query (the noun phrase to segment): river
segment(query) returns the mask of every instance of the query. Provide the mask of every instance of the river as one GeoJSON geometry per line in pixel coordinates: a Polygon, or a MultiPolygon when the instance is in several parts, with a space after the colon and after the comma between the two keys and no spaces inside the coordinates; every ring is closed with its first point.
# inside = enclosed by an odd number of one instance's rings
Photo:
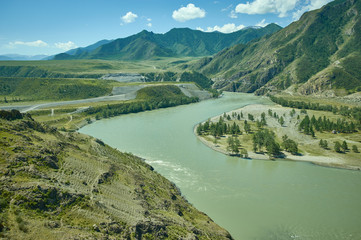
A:
{"type": "Polygon", "coordinates": [[[193,129],[196,124],[209,118],[246,105],[255,103],[272,104],[269,100],[248,94],[226,93],[224,97],[193,104],[116,117],[95,122],[82,128],[80,132],[91,135],[124,152],[129,152],[144,158],[161,174],[176,184],[191,204],[208,215],[217,223],[228,230],[235,239],[313,239],[322,240],[361,239],[361,172],[316,166],[309,163],[285,161],[249,160],[228,157],[209,148],[199,141],[193,133],[193,129]]]}

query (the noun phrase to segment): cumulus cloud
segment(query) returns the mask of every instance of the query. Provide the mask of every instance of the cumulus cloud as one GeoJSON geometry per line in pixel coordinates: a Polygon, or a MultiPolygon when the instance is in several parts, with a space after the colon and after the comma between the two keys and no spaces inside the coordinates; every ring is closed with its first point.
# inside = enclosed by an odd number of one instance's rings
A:
{"type": "Polygon", "coordinates": [[[262,20],[255,25],[256,26],[260,27],[264,27],[268,25],[269,23],[268,24],[264,18],[263,20],[262,20]]]}
{"type": "Polygon", "coordinates": [[[205,10],[195,6],[194,4],[190,3],[185,7],[181,7],[180,9],[173,11],[172,17],[177,21],[182,22],[198,18],[204,18],[206,14],[205,10]]]}
{"type": "Polygon", "coordinates": [[[304,12],[314,10],[320,8],[324,5],[332,1],[333,0],[311,0],[308,5],[303,6],[302,8],[294,12],[293,13],[293,20],[298,20],[304,12]]]}
{"type": "Polygon", "coordinates": [[[296,7],[298,0],[255,0],[252,2],[248,2],[244,4],[239,4],[237,5],[235,10],[237,13],[256,14],[260,14],[273,13],[278,14],[279,17],[286,17],[288,12],[292,10],[296,7]]]}
{"type": "Polygon", "coordinates": [[[126,15],[122,16],[121,19],[123,23],[121,23],[122,26],[124,22],[125,24],[134,22],[135,20],[138,16],[137,14],[131,12],[127,12],[129,13],[126,13],[126,15]]]}
{"type": "Polygon", "coordinates": [[[11,42],[7,45],[11,48],[15,48],[17,46],[21,46],[38,47],[47,47],[48,45],[47,43],[41,40],[37,40],[35,41],[30,42],[26,42],[20,41],[11,42]]]}
{"type": "Polygon", "coordinates": [[[198,30],[206,32],[212,32],[216,31],[224,33],[231,33],[242,29],[246,27],[243,25],[239,25],[237,26],[233,23],[228,23],[221,27],[216,25],[217,26],[211,27],[207,27],[207,29],[205,30],[199,27],[196,29],[198,30]]]}
{"type": "Polygon", "coordinates": [[[149,22],[147,25],[148,27],[152,27],[152,23],[149,22]]]}
{"type": "Polygon", "coordinates": [[[64,43],[60,42],[56,43],[53,45],[57,48],[61,49],[65,51],[67,51],[71,49],[77,48],[78,47],[74,42],[70,41],[64,43]]]}

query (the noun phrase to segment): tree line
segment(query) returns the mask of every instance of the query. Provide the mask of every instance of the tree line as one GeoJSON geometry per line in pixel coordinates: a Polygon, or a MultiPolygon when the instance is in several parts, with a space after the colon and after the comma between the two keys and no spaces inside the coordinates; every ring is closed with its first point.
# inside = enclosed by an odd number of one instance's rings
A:
{"type": "Polygon", "coordinates": [[[194,97],[190,98],[191,97],[173,97],[171,98],[160,98],[147,100],[143,100],[131,102],[122,103],[96,107],[92,107],[86,110],[84,114],[91,115],[95,114],[96,119],[98,120],[102,118],[107,118],[117,116],[122,114],[135,113],[161,108],[171,107],[186,104],[194,103],[199,101],[199,99],[194,97]]]}
{"type": "Polygon", "coordinates": [[[297,101],[287,100],[281,97],[276,97],[271,95],[269,96],[271,100],[272,101],[285,107],[289,107],[293,108],[304,109],[316,110],[333,112],[334,114],[338,114],[354,118],[358,123],[359,127],[361,127],[361,107],[353,107],[351,108],[347,106],[342,106],[338,107],[330,104],[325,105],[317,103],[310,103],[302,101],[297,101]]]}
{"type": "Polygon", "coordinates": [[[345,133],[352,133],[357,131],[356,126],[352,121],[350,122],[343,119],[338,118],[336,122],[332,121],[324,116],[316,119],[314,115],[310,118],[307,114],[301,121],[298,128],[299,131],[303,131],[306,134],[314,136],[316,131],[322,132],[323,131],[335,131],[345,133]]]}
{"type": "Polygon", "coordinates": [[[165,85],[163,86],[157,86],[147,87],[139,90],[137,94],[136,101],[126,102],[104,106],[92,107],[86,110],[84,114],[91,115],[95,114],[97,119],[112,117],[117,116],[122,114],[135,113],[150,110],[161,108],[173,107],[174,106],[197,102],[200,100],[196,97],[189,97],[185,96],[177,86],[169,85],[165,85]]]}
{"type": "Polygon", "coordinates": [[[212,122],[209,120],[204,123],[205,124],[200,123],[197,127],[196,130],[198,135],[209,135],[209,134],[215,137],[216,138],[226,134],[233,135],[237,135],[242,134],[241,129],[240,131],[239,125],[234,122],[233,124],[227,124],[222,116],[221,116],[218,121],[219,122],[212,122]]]}

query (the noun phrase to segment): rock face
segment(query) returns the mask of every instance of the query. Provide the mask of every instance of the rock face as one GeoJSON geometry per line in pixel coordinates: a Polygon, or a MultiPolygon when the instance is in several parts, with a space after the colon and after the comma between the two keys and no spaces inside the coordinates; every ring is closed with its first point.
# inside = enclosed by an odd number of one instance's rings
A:
{"type": "Polygon", "coordinates": [[[157,173],[141,159],[130,154],[121,153],[104,144],[102,141],[77,133],[60,132],[45,125],[36,122],[27,116],[22,119],[10,121],[0,118],[0,238],[13,239],[78,239],[231,239],[230,234],[216,224],[205,214],[197,210],[184,199],[176,186],[157,173]]]}

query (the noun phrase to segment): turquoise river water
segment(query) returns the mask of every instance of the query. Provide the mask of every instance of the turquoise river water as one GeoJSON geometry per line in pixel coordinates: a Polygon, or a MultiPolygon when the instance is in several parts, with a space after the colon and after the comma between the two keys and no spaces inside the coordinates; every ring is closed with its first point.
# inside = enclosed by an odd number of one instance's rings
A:
{"type": "Polygon", "coordinates": [[[285,161],[247,160],[227,156],[210,149],[197,139],[192,130],[196,124],[209,118],[246,105],[255,103],[272,104],[269,100],[248,94],[227,93],[222,98],[209,100],[194,104],[116,117],[95,122],[82,128],[80,132],[96,137],[121,151],[129,152],[144,158],[161,174],[176,184],[181,190],[183,195],[196,207],[207,214],[217,223],[228,230],[235,239],[313,239],[322,240],[361,239],[361,172],[316,166],[309,163],[285,161]]]}

